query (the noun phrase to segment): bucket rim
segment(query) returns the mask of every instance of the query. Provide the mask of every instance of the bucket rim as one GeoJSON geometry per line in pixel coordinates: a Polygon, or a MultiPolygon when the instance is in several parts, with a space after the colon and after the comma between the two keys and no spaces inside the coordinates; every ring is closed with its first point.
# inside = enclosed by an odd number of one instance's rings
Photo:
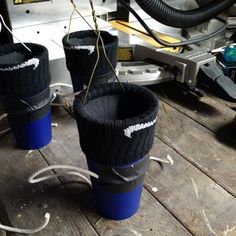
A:
{"type": "MultiPolygon", "coordinates": [[[[48,49],[44,46],[40,44],[34,43],[30,43],[28,42],[24,44],[27,45],[31,50],[31,52],[26,51],[24,47],[23,47],[21,43],[16,43],[6,44],[0,45],[0,53],[4,55],[5,54],[16,52],[24,53],[24,55],[29,57],[29,59],[31,59],[35,57],[39,58],[39,60],[44,57],[48,55],[48,49]]],[[[7,63],[2,63],[0,66],[0,68],[3,68],[7,66],[16,66],[20,64],[18,63],[11,63],[5,62],[7,63]]],[[[24,60],[27,61],[28,59],[24,60]]]]}
{"type": "Polygon", "coordinates": [[[114,127],[114,124],[118,129],[119,125],[122,129],[128,125],[140,123],[150,122],[155,120],[155,124],[157,117],[157,115],[159,104],[158,100],[154,93],[148,89],[139,85],[124,83],[122,84],[124,88],[125,92],[123,91],[118,83],[109,83],[105,84],[100,84],[93,87],[88,93],[87,100],[83,103],[86,90],[82,91],[80,94],[75,97],[74,104],[73,109],[74,107],[75,117],[78,122],[80,117],[81,118],[96,125],[114,127]],[[147,99],[149,102],[149,107],[145,111],[140,114],[133,116],[128,117],[124,119],[114,119],[112,120],[95,118],[91,116],[86,112],[85,108],[89,101],[96,99],[100,97],[111,95],[118,95],[124,93],[130,92],[131,94],[136,92],[143,98],[147,99]]]}
{"type": "MultiPolygon", "coordinates": [[[[70,38],[75,38],[80,39],[89,36],[96,38],[97,37],[94,31],[92,30],[80,30],[82,31],[78,31],[72,32],[70,33],[65,35],[62,40],[64,46],[70,47],[77,46],[79,45],[76,45],[67,40],[68,34],[70,38]]],[[[113,35],[107,31],[101,29],[100,34],[104,41],[104,44],[106,48],[113,47],[113,46],[116,42],[118,45],[118,37],[114,35],[113,35]],[[109,41],[107,44],[106,39],[109,39],[109,41]]],[[[81,49],[84,50],[88,50],[86,49],[81,49]]],[[[99,48],[101,47],[99,44],[99,48]]],[[[89,46],[90,44],[86,45],[89,46]]]]}

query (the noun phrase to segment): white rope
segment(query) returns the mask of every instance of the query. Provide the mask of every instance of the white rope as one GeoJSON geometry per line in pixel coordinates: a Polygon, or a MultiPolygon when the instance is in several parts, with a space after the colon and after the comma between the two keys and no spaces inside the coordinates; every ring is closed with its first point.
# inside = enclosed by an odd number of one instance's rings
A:
{"type": "Polygon", "coordinates": [[[33,179],[33,181],[31,180],[32,181],[28,181],[33,184],[33,183],[37,183],[50,179],[58,177],[62,177],[68,175],[73,175],[78,176],[85,180],[89,185],[91,185],[91,181],[86,177],[84,175],[77,172],[67,171],[68,172],[63,172],[59,174],[47,175],[46,175],[42,177],[36,178],[38,179],[33,179]]]}
{"type": "Polygon", "coordinates": [[[50,214],[48,213],[46,213],[44,217],[45,217],[44,221],[42,225],[36,228],[32,229],[21,229],[7,226],[0,224],[0,229],[3,230],[17,233],[26,234],[33,234],[38,232],[42,230],[48,225],[50,218],[50,214]]]}
{"type": "Polygon", "coordinates": [[[173,165],[174,163],[174,162],[170,155],[168,154],[166,158],[167,159],[163,159],[156,157],[150,156],[150,160],[156,161],[159,162],[168,164],[173,165]]]}
{"type": "Polygon", "coordinates": [[[31,49],[18,39],[8,27],[5,22],[1,14],[0,13],[0,17],[2,22],[4,26],[12,35],[14,37],[29,51],[32,52],[31,49]]]}
{"type": "MultiPolygon", "coordinates": [[[[2,135],[10,131],[11,129],[12,128],[8,128],[2,131],[0,131],[0,135],[2,135]]],[[[7,114],[6,113],[0,116],[0,122],[5,118],[7,117],[7,114]]]]}
{"type": "Polygon", "coordinates": [[[29,183],[37,183],[43,181],[60,176],[73,175],[78,176],[85,180],[89,185],[91,185],[91,181],[85,176],[82,173],[86,174],[95,178],[98,178],[98,175],[95,173],[85,169],[73,166],[63,165],[53,165],[41,169],[32,174],[28,179],[29,183]],[[49,175],[41,176],[43,177],[38,177],[40,175],[47,171],[52,170],[56,170],[54,169],[69,170],[58,174],[49,175]],[[38,178],[36,178],[37,176],[38,178]]]}
{"type": "MultiPolygon", "coordinates": [[[[41,169],[32,174],[28,179],[29,183],[33,184],[53,178],[61,176],[72,175],[77,176],[83,179],[91,186],[91,181],[85,176],[82,173],[86,174],[95,178],[98,178],[98,175],[93,172],[77,167],[73,166],[61,165],[53,165],[41,169]],[[41,177],[37,177],[47,171],[52,170],[56,170],[54,169],[69,170],[58,174],[48,175],[43,176],[41,177]]],[[[50,217],[50,213],[46,213],[45,215],[45,219],[42,225],[37,228],[33,229],[21,229],[7,226],[0,224],[0,229],[3,230],[18,233],[27,234],[31,234],[36,233],[42,230],[48,225],[50,217]]]]}

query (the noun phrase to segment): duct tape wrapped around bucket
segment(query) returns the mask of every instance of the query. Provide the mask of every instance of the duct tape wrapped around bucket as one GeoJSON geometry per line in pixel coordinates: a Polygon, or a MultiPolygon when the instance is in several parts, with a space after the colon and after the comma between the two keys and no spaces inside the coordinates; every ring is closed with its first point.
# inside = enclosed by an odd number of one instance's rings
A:
{"type": "Polygon", "coordinates": [[[76,96],[74,103],[74,110],[80,137],[80,143],[82,150],[86,156],[88,164],[90,170],[95,172],[100,176],[106,176],[101,180],[92,180],[94,190],[99,210],[104,217],[117,220],[125,219],[133,215],[138,209],[142,191],[143,179],[149,164],[147,156],[153,144],[155,125],[157,121],[158,103],[156,96],[148,89],[137,85],[127,84],[123,84],[124,90],[120,88],[119,84],[113,83],[96,86],[89,91],[87,99],[84,101],[84,90],[80,95],[76,96]]]}
{"type": "Polygon", "coordinates": [[[51,139],[51,120],[50,103],[51,99],[49,87],[50,81],[48,50],[44,47],[37,44],[27,43],[26,45],[30,48],[31,52],[27,51],[21,44],[9,44],[0,46],[0,94],[4,109],[8,115],[8,119],[14,135],[16,139],[18,146],[25,149],[38,149],[48,144],[51,139]]]}
{"type": "MultiPolygon", "coordinates": [[[[63,43],[65,53],[67,69],[68,69],[70,73],[74,91],[75,92],[79,91],[83,89],[84,85],[88,85],[91,74],[97,59],[96,44],[97,37],[95,32],[91,30],[80,31],[74,32],[64,36],[62,41],[63,43]]],[[[113,72],[104,54],[101,43],[101,40],[99,40],[99,48],[100,58],[98,64],[93,77],[93,84],[105,83],[114,78],[113,72]]],[[[116,68],[117,62],[117,58],[118,37],[114,36],[109,33],[105,31],[101,31],[101,36],[103,40],[107,56],[109,59],[113,68],[116,68]]]]}
{"type": "Polygon", "coordinates": [[[40,148],[46,146],[50,142],[52,137],[51,126],[51,97],[49,88],[40,93],[30,98],[13,99],[7,98],[4,103],[5,110],[7,114],[8,120],[18,145],[21,148],[31,150],[40,148]]]}
{"type": "Polygon", "coordinates": [[[93,162],[87,159],[89,170],[99,175],[99,179],[91,178],[92,182],[92,187],[95,195],[97,208],[101,215],[105,218],[116,220],[123,220],[128,218],[132,216],[136,213],[139,208],[142,193],[144,177],[148,169],[150,164],[150,160],[148,155],[136,162],[121,166],[111,167],[93,162]]]}

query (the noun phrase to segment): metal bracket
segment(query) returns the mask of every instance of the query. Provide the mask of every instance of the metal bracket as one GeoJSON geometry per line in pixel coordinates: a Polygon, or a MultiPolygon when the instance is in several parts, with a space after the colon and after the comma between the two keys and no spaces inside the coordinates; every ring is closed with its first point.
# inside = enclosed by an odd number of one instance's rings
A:
{"type": "Polygon", "coordinates": [[[155,60],[157,62],[168,65],[175,71],[179,71],[175,75],[176,80],[182,83],[187,83],[191,87],[197,86],[197,76],[201,65],[207,64],[212,62],[216,63],[216,57],[201,49],[197,47],[193,47],[190,51],[187,51],[183,53],[178,54],[174,54],[166,51],[158,50],[154,48],[150,48],[143,46],[139,45],[135,45],[134,50],[134,60],[141,61],[149,59],[155,60]]]}

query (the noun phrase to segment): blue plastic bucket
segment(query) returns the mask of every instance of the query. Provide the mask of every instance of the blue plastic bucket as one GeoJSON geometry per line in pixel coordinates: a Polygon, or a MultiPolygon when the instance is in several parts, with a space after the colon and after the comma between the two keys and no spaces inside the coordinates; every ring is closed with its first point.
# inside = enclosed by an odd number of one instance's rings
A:
{"type": "Polygon", "coordinates": [[[21,114],[8,115],[8,119],[14,135],[18,146],[23,149],[32,150],[41,148],[47,145],[52,139],[51,119],[50,102],[42,108],[38,110],[29,112],[23,115],[21,114]]]}
{"type": "MultiPolygon", "coordinates": [[[[99,175],[99,179],[91,178],[93,191],[95,195],[96,202],[97,208],[100,214],[105,218],[116,220],[122,220],[127,219],[134,215],[138,211],[141,197],[142,193],[144,176],[146,171],[140,176],[134,180],[129,183],[126,183],[126,186],[122,186],[122,184],[117,184],[117,179],[112,181],[114,183],[109,183],[106,181],[108,177],[104,176],[105,182],[101,179],[101,169],[105,170],[108,169],[112,170],[113,169],[120,170],[124,171],[131,168],[132,169],[136,164],[141,163],[143,159],[139,160],[138,162],[123,166],[113,167],[114,168],[109,167],[105,167],[97,163],[92,162],[87,159],[89,170],[94,172],[99,175]]],[[[144,164],[146,165],[145,170],[148,168],[149,164],[144,164]]]]}
{"type": "Polygon", "coordinates": [[[92,181],[93,185],[93,190],[95,194],[96,201],[98,210],[103,217],[106,218],[114,220],[122,220],[127,219],[131,217],[138,211],[140,203],[141,196],[142,194],[143,184],[141,184],[131,191],[126,193],[112,193],[104,190],[100,184],[96,181],[94,181],[96,180],[92,181]]]}

